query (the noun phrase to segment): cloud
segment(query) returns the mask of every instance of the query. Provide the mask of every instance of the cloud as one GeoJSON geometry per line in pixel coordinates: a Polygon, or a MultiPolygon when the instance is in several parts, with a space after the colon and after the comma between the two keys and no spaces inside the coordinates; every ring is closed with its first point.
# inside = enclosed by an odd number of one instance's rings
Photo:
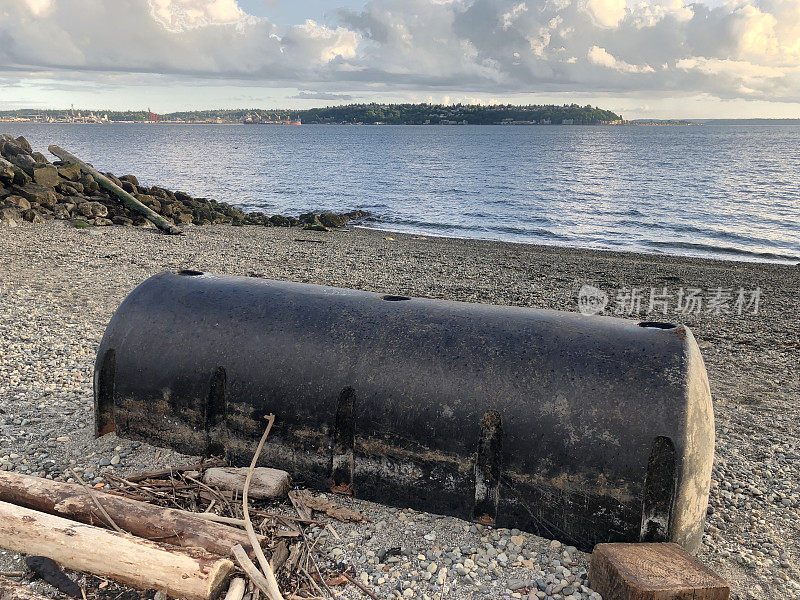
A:
{"type": "Polygon", "coordinates": [[[626,0],[585,0],[585,8],[599,26],[608,28],[618,26],[620,22],[626,15],[626,0]]]}
{"type": "Polygon", "coordinates": [[[609,53],[603,48],[594,45],[589,51],[587,55],[590,62],[596,65],[615,70],[624,73],[653,73],[654,69],[649,65],[635,65],[619,60],[609,53]]]}
{"type": "Polygon", "coordinates": [[[456,93],[463,95],[532,93],[709,94],[719,98],[800,101],[800,0],[730,0],[720,6],[681,0],[519,0],[371,0],[360,10],[332,10],[323,23],[309,20],[285,28],[246,13],[237,0],[0,0],[0,72],[25,72],[41,78],[153,77],[247,82],[260,85],[323,89],[302,94],[377,92],[456,93]]]}
{"type": "Polygon", "coordinates": [[[43,17],[50,13],[53,4],[53,0],[24,0],[24,3],[35,18],[36,17],[43,17]]]}
{"type": "Polygon", "coordinates": [[[340,94],[324,92],[312,92],[302,91],[291,97],[292,99],[315,100],[340,101],[349,101],[353,99],[353,96],[346,94],[340,94]]]}
{"type": "Polygon", "coordinates": [[[151,16],[167,30],[174,32],[179,32],[189,29],[211,25],[235,23],[243,18],[245,14],[239,7],[236,0],[148,0],[151,16]]]}

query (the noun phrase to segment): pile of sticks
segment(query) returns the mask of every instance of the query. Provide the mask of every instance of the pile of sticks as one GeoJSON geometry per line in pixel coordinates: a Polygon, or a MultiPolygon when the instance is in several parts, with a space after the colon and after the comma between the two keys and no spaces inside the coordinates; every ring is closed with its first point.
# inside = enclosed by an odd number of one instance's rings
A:
{"type": "MultiPolygon", "coordinates": [[[[81,590],[83,597],[107,597],[100,592],[111,583],[158,591],[161,595],[192,600],[213,600],[227,588],[226,600],[272,600],[324,598],[334,597],[333,587],[352,583],[373,599],[375,595],[354,578],[355,568],[349,564],[332,571],[322,566],[320,544],[327,535],[339,539],[332,524],[312,518],[312,510],[319,510],[343,521],[367,520],[359,513],[298,490],[289,493],[298,516],[285,515],[252,506],[247,495],[257,460],[275,418],[270,414],[268,424],[255,453],[242,490],[225,490],[202,482],[204,470],[223,464],[218,458],[180,468],[171,468],[122,477],[106,473],[107,484],[101,489],[80,483],[65,483],[8,472],[0,472],[0,546],[32,556],[47,557],[65,568],[93,574],[94,589],[86,585],[81,590]]],[[[36,594],[13,581],[0,577],[0,600],[7,598],[35,600],[36,594]]]]}

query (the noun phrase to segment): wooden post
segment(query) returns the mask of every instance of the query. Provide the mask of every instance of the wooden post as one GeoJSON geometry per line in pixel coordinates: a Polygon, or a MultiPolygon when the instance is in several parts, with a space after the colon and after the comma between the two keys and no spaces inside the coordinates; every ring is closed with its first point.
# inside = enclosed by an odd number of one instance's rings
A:
{"type": "MultiPolygon", "coordinates": [[[[186,547],[198,547],[222,556],[231,555],[231,548],[237,544],[243,545],[248,552],[252,551],[247,532],[230,526],[199,518],[188,512],[162,507],[96,490],[91,490],[95,497],[114,522],[125,531],[146,539],[156,539],[161,542],[186,547]]],[[[35,510],[91,524],[109,527],[108,520],[96,506],[87,488],[79,485],[54,481],[42,478],[0,471],[0,500],[35,510]]]]}
{"type": "Polygon", "coordinates": [[[79,165],[84,171],[92,175],[99,185],[114,195],[129,209],[139,213],[152,222],[161,230],[167,233],[175,235],[182,235],[183,233],[180,229],[147,207],[130,194],[119,187],[109,179],[89,165],[58,146],[50,145],[47,150],[65,162],[79,165]]]}
{"type": "Polygon", "coordinates": [[[0,502],[0,545],[12,551],[49,557],[66,568],[92,573],[143,589],[163,590],[170,596],[194,600],[213,600],[224,587],[233,568],[233,563],[229,560],[199,549],[186,549],[141,539],[130,535],[113,532],[78,523],[4,502],[0,502]]]}

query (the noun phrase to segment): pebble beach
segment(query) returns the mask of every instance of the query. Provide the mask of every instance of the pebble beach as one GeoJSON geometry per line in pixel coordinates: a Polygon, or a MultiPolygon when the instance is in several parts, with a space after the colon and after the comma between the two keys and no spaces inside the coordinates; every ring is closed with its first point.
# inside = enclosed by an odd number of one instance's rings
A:
{"type": "MultiPolygon", "coordinates": [[[[726,261],[406,235],[361,228],[340,228],[326,232],[284,227],[212,225],[186,227],[186,236],[166,236],[153,229],[115,226],[77,228],[69,221],[56,220],[0,229],[0,468],[62,480],[102,481],[104,471],[120,474],[188,462],[191,458],[111,435],[93,439],[92,375],[95,353],[113,311],[136,284],[161,271],[185,269],[322,284],[403,295],[575,311],[581,287],[590,286],[608,293],[607,313],[632,319],[682,322],[691,327],[703,353],[714,399],[716,455],[706,529],[699,558],[730,582],[735,600],[800,598],[800,274],[797,265],[726,261]],[[704,304],[687,304],[688,290],[700,290],[704,304]]],[[[587,585],[588,556],[576,549],[517,530],[495,530],[453,518],[336,497],[368,515],[370,524],[335,524],[340,538],[326,537],[320,542],[331,561],[353,564],[361,582],[381,598],[534,598],[558,600],[599,597],[587,585]]],[[[0,550],[0,572],[20,569],[20,557],[0,550]]],[[[348,585],[342,597],[364,597],[348,585]]],[[[53,588],[37,583],[39,591],[54,596],[53,588]]],[[[278,508],[292,514],[289,504],[278,508]]]]}

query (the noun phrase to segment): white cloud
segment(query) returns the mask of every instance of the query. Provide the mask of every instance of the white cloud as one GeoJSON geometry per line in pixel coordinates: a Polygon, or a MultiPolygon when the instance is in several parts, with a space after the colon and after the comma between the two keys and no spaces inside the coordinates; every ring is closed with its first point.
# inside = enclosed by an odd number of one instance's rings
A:
{"type": "Polygon", "coordinates": [[[782,78],[786,73],[786,69],[764,65],[757,65],[749,62],[726,59],[717,59],[701,57],[693,57],[679,60],[676,64],[676,68],[687,71],[696,71],[706,75],[714,76],[725,75],[738,77],[745,81],[751,82],[768,78],[782,78]]]}
{"type": "Polygon", "coordinates": [[[631,20],[638,28],[655,27],[658,23],[666,18],[671,18],[680,23],[684,23],[690,20],[694,16],[694,12],[690,6],[684,5],[683,0],[667,0],[663,2],[652,2],[642,1],[635,5],[631,10],[631,20]]]}
{"type": "Polygon", "coordinates": [[[597,24],[602,27],[617,27],[626,14],[626,0],[585,0],[585,8],[594,19],[597,24]]]}
{"type": "Polygon", "coordinates": [[[309,19],[302,25],[294,27],[290,30],[290,35],[286,37],[285,41],[295,40],[301,43],[312,45],[317,49],[317,61],[322,62],[330,62],[337,58],[350,59],[355,57],[360,38],[358,34],[341,27],[334,29],[319,24],[309,19]]]}
{"type": "Polygon", "coordinates": [[[104,73],[109,81],[126,76],[231,81],[349,93],[357,89],[387,92],[442,93],[472,97],[536,91],[542,93],[711,94],[716,97],[800,101],[800,0],[731,0],[719,6],[684,0],[637,0],[629,6],[622,0],[370,0],[360,11],[331,9],[325,22],[307,20],[290,27],[278,27],[266,19],[249,15],[233,0],[0,0],[0,76],[24,72],[42,79],[95,78],[104,73]]]}
{"type": "Polygon", "coordinates": [[[35,17],[43,17],[50,13],[52,9],[53,0],[24,0],[24,3],[35,17]]]}
{"type": "Polygon", "coordinates": [[[643,73],[653,73],[654,69],[649,65],[635,65],[619,60],[609,53],[603,48],[594,45],[587,54],[589,61],[593,64],[615,70],[624,73],[640,74],[643,73]]]}
{"type": "Polygon", "coordinates": [[[170,31],[177,32],[210,25],[235,23],[243,18],[245,14],[239,7],[236,0],[148,0],[152,17],[170,31]]]}
{"type": "Polygon", "coordinates": [[[514,23],[517,19],[522,13],[527,12],[528,8],[525,2],[523,2],[513,7],[511,10],[510,10],[502,15],[502,25],[503,29],[509,29],[514,23]]]}

